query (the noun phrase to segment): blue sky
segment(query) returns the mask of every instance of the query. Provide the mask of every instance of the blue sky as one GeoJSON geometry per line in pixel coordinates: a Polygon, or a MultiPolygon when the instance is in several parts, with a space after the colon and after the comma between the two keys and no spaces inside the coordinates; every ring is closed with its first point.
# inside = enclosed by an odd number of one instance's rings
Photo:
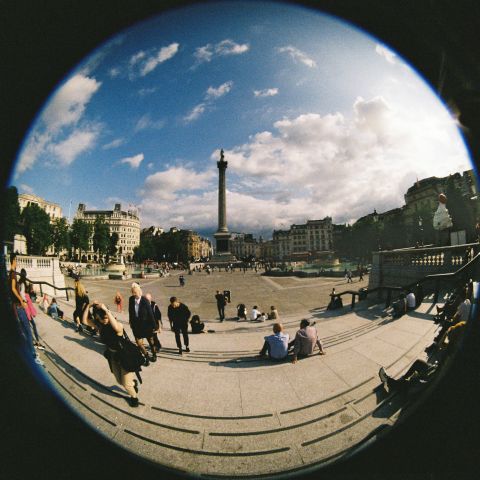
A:
{"type": "Polygon", "coordinates": [[[95,51],[60,83],[40,114],[25,141],[11,182],[22,192],[31,192],[60,204],[66,217],[72,201],[72,217],[79,202],[91,208],[112,208],[114,203],[139,206],[143,226],[180,227],[207,231],[217,229],[217,161],[220,147],[224,149],[227,162],[227,218],[230,231],[267,232],[312,218],[333,217],[334,222],[351,221],[376,209],[380,212],[403,204],[403,193],[420,177],[445,175],[470,168],[469,157],[454,119],[426,84],[398,56],[379,41],[338,20],[298,6],[255,2],[241,3],[199,5],[176,10],[125,30],[95,51]]]}

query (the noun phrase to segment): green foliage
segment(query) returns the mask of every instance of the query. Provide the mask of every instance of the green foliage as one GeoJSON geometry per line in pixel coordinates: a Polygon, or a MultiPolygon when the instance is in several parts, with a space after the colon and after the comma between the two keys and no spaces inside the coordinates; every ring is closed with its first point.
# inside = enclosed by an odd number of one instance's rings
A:
{"type": "Polygon", "coordinates": [[[57,254],[64,249],[70,249],[71,245],[70,238],[70,232],[68,223],[65,217],[53,219],[52,226],[52,237],[54,249],[57,254]]]}
{"type": "Polygon", "coordinates": [[[18,192],[16,187],[10,186],[5,191],[5,198],[2,223],[3,223],[2,230],[4,240],[13,241],[15,233],[21,233],[20,218],[20,207],[18,201],[18,192]]]}
{"type": "Polygon", "coordinates": [[[86,251],[89,249],[89,240],[92,234],[93,227],[88,223],[80,219],[74,219],[71,229],[71,245],[75,250],[86,251]]]}
{"type": "Polygon", "coordinates": [[[26,239],[28,254],[31,255],[44,255],[49,246],[52,244],[52,234],[53,230],[50,221],[49,215],[40,207],[36,204],[31,204],[24,208],[20,217],[22,228],[22,232],[26,239]]]}
{"type": "Polygon", "coordinates": [[[152,259],[157,260],[155,250],[154,239],[150,237],[142,237],[141,235],[140,241],[140,245],[134,248],[134,261],[140,263],[147,259],[152,259]]]}
{"type": "Polygon", "coordinates": [[[107,254],[110,246],[110,235],[109,226],[105,222],[103,217],[100,216],[95,219],[93,226],[93,251],[96,252],[101,256],[107,254]]]}

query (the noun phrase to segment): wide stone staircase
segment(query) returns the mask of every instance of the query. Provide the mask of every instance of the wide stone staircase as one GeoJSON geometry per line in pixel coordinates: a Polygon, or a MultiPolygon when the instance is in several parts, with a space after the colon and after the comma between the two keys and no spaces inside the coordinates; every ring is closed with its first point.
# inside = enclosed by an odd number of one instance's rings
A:
{"type": "MultiPolygon", "coordinates": [[[[131,452],[170,468],[207,477],[256,477],[296,471],[331,461],[351,453],[359,446],[374,439],[393,426],[402,414],[407,399],[398,395],[384,393],[377,374],[381,365],[394,376],[404,371],[417,358],[425,356],[424,350],[432,341],[437,329],[431,318],[432,300],[427,298],[417,310],[394,321],[380,306],[359,305],[356,311],[327,312],[323,310],[310,312],[327,353],[323,356],[315,355],[292,365],[289,361],[274,362],[257,357],[265,336],[271,332],[271,324],[235,324],[229,331],[191,336],[191,353],[178,356],[172,332],[167,329],[160,336],[163,347],[157,362],[143,368],[139,408],[133,409],[128,405],[126,393],[117,385],[102,354],[104,347],[97,338],[75,332],[71,322],[58,322],[40,312],[36,322],[47,350],[41,356],[45,363],[45,374],[67,404],[96,430],[131,452]]],[[[282,319],[287,331],[292,337],[298,327],[299,317],[282,319]]],[[[71,319],[72,303],[61,302],[67,319],[71,319]]]]}

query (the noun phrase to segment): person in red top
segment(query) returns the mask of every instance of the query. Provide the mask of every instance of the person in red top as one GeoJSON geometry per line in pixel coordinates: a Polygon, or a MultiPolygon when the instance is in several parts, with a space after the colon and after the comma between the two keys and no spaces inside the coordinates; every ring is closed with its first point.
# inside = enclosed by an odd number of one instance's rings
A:
{"type": "Polygon", "coordinates": [[[114,302],[117,307],[117,313],[119,313],[123,312],[123,298],[120,293],[118,290],[114,298],[114,302]]]}

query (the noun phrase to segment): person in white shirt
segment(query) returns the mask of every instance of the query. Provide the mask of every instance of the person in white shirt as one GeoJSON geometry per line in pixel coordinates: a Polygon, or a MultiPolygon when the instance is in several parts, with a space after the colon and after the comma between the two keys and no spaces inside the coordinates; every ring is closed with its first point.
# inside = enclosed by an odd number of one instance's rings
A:
{"type": "Polygon", "coordinates": [[[256,321],[257,319],[261,314],[261,312],[259,311],[257,306],[255,305],[251,311],[250,316],[250,320],[252,321],[256,321]]]}
{"type": "Polygon", "coordinates": [[[287,357],[288,353],[289,334],[283,332],[283,326],[279,323],[275,323],[273,326],[274,335],[265,336],[264,339],[265,341],[262,349],[259,354],[261,356],[265,356],[268,351],[268,356],[272,359],[281,360],[287,357]]]}
{"type": "Polygon", "coordinates": [[[414,293],[411,291],[410,290],[406,297],[407,305],[407,309],[410,310],[414,310],[416,306],[416,299],[414,293]]]}

